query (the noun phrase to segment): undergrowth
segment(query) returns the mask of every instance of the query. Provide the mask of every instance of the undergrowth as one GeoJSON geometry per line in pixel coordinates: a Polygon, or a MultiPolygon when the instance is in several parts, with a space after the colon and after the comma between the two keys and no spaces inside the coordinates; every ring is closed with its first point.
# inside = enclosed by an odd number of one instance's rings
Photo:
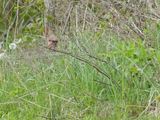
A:
{"type": "Polygon", "coordinates": [[[66,51],[71,52],[74,56],[78,56],[85,59],[86,62],[76,59],[75,57],[59,53],[52,52],[41,46],[34,45],[34,41],[31,48],[24,48],[20,46],[15,50],[7,51],[5,57],[1,58],[0,63],[0,118],[10,120],[40,120],[44,119],[53,120],[74,120],[78,119],[83,120],[128,120],[132,119],[147,120],[159,119],[159,90],[160,56],[159,47],[147,47],[145,41],[138,40],[136,41],[130,40],[126,41],[118,39],[117,37],[110,37],[105,33],[100,37],[96,39],[95,33],[83,33],[75,34],[69,43],[68,43],[66,51]],[[109,77],[107,77],[95,69],[95,65],[97,67],[109,77]],[[95,58],[88,56],[90,55],[94,56],[95,58]]]}

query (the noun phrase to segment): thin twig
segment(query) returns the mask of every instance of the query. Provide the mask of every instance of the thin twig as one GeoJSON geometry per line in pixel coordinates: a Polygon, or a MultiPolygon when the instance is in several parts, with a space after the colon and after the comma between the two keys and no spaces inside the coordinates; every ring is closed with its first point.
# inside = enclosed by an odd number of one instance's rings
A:
{"type": "Polygon", "coordinates": [[[54,50],[54,52],[60,53],[71,56],[71,57],[76,58],[76,59],[88,64],[89,65],[93,67],[95,69],[100,73],[105,76],[109,79],[111,79],[108,74],[96,66],[95,64],[91,63],[85,59],[80,57],[81,56],[72,55],[74,54],[64,51],[58,50],[54,50]]]}

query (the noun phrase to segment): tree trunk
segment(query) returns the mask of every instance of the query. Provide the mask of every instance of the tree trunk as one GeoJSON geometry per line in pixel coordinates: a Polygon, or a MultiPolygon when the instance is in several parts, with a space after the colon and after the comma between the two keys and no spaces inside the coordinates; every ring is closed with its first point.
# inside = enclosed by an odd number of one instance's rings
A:
{"type": "Polygon", "coordinates": [[[44,0],[45,8],[45,14],[44,12],[45,18],[45,28],[49,27],[50,28],[54,29],[53,22],[54,24],[55,16],[55,8],[56,0],[44,0]]]}

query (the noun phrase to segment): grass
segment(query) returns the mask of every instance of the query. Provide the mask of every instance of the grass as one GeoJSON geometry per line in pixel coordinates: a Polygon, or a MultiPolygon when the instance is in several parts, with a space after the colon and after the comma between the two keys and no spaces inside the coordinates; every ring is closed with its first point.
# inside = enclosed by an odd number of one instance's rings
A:
{"type": "Polygon", "coordinates": [[[103,34],[102,37],[98,38],[92,33],[86,33],[82,34],[76,34],[69,43],[67,51],[71,51],[74,55],[78,55],[95,65],[108,75],[109,75],[110,79],[100,73],[92,66],[76,59],[73,57],[52,52],[43,48],[35,44],[36,47],[24,49],[20,47],[16,50],[7,52],[7,57],[1,60],[0,61],[0,119],[5,120],[19,120],[17,119],[26,120],[77,120],[75,119],[84,120],[130,120],[134,119],[139,120],[158,120],[160,119],[157,108],[160,100],[156,99],[159,95],[159,91],[160,53],[158,48],[146,47],[145,43],[139,40],[135,41],[122,41],[115,37],[108,37],[107,34],[103,34]],[[82,45],[86,47],[90,54],[106,61],[104,62],[99,61],[88,56],[84,51],[82,53],[83,48],[82,45]],[[152,114],[153,112],[157,115],[152,114]]]}

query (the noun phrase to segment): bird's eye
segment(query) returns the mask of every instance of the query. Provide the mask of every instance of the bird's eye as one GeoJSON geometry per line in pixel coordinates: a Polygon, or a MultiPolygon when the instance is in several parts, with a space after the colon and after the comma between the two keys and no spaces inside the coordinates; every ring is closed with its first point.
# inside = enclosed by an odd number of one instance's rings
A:
{"type": "Polygon", "coordinates": [[[47,40],[50,42],[52,42],[52,40],[47,40]]]}

